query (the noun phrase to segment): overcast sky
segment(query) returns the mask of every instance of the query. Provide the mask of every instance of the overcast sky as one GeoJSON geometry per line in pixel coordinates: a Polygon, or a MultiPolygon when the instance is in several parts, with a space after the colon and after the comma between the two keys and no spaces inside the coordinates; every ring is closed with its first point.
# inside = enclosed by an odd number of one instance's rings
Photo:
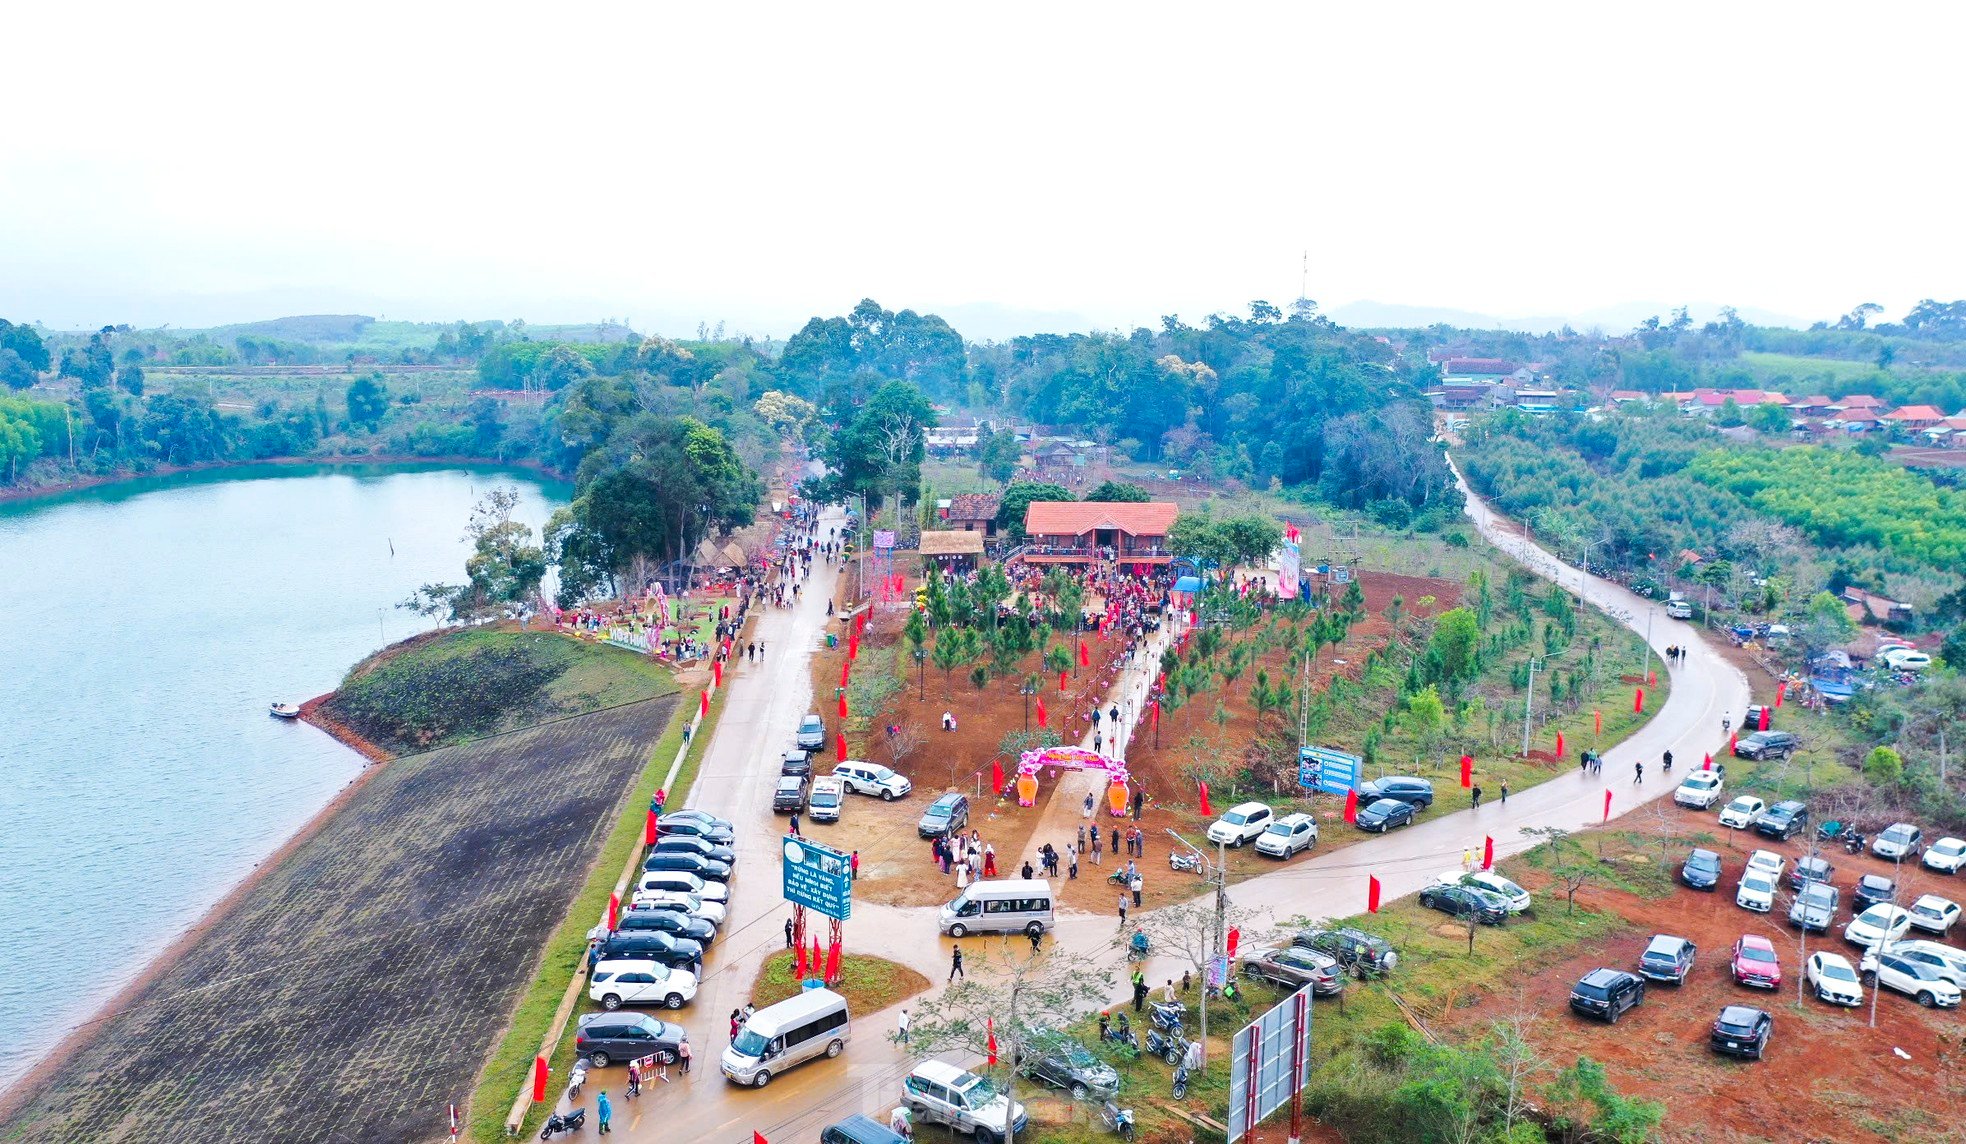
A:
{"type": "Polygon", "coordinates": [[[319,311],[407,318],[631,319],[639,328],[687,334],[701,321],[781,337],[814,313],[842,313],[860,298],[951,314],[966,332],[1139,324],[1295,298],[1309,251],[1308,293],[1328,310],[1364,300],[1507,316],[1582,315],[1691,302],[1815,320],[1876,300],[1894,317],[1922,297],[1966,297],[1959,77],[1961,6],[1633,4],[952,4],[626,5],[64,3],[10,9],[0,79],[8,140],[0,159],[0,316],[70,328],[112,323],[199,325],[319,311]]]}

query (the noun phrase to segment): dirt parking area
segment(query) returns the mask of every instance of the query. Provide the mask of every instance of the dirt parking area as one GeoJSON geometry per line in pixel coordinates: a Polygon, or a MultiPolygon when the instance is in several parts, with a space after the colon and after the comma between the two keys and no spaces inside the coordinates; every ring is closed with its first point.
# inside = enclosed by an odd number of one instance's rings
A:
{"type": "MultiPolygon", "coordinates": [[[[1924,1010],[1912,998],[1887,990],[1878,997],[1876,1028],[1868,1026],[1870,1009],[1848,1010],[1808,996],[1798,1005],[1795,984],[1804,964],[1796,930],[1786,923],[1788,895],[1779,895],[1774,913],[1761,915],[1734,905],[1734,892],[1747,858],[1758,847],[1795,859],[1808,851],[1803,838],[1784,845],[1743,832],[1731,843],[1721,829],[1722,885],[1713,893],[1679,887],[1668,897],[1653,901],[1586,886],[1578,902],[1623,915],[1638,928],[1538,969],[1507,997],[1490,996],[1461,1011],[1454,1026],[1476,1036],[1492,1021],[1520,1011],[1530,1016],[1527,1033],[1556,1068],[1586,1054],[1602,1062],[1619,1092],[1662,1102],[1668,1110],[1661,1138],[1688,1141],[1956,1141],[1966,1117],[1966,1043],[1961,1011],[1924,1010]],[[1699,948],[1694,969],[1684,987],[1650,982],[1644,1002],[1614,1026],[1577,1016],[1566,1007],[1571,986],[1598,966],[1635,970],[1643,948],[1659,932],[1689,938],[1699,948]],[[1774,1016],[1773,1037],[1765,1060],[1756,1063],[1717,1056],[1706,1047],[1712,1021],[1728,1003],[1758,1006],[1774,1016]],[[1745,933],[1769,937],[1779,954],[1785,987],[1773,993],[1734,984],[1728,971],[1731,945],[1745,933]]],[[[1851,915],[1848,893],[1861,873],[1893,873],[1893,864],[1833,847],[1825,852],[1844,900],[1830,933],[1809,935],[1808,950],[1830,949],[1857,963],[1859,951],[1840,936],[1851,915]]],[[[1930,891],[1956,900],[1966,891],[1966,880],[1905,866],[1900,889],[1902,903],[1930,891]]],[[[1553,887],[1538,889],[1538,910],[1562,910],[1561,893],[1553,887]]],[[[1711,829],[1712,817],[1684,810],[1687,831],[1711,829]]]]}

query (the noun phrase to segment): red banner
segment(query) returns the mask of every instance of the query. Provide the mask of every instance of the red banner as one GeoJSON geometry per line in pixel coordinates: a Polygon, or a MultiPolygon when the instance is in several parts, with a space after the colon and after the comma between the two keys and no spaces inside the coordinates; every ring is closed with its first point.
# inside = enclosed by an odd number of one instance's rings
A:
{"type": "Polygon", "coordinates": [[[610,931],[617,929],[619,917],[620,899],[618,894],[611,892],[607,910],[607,917],[608,927],[610,931]]]}
{"type": "Polygon", "coordinates": [[[1151,703],[1151,717],[1152,727],[1157,730],[1160,719],[1160,708],[1157,700],[1151,703]]]}
{"type": "Polygon", "coordinates": [[[1087,645],[1081,640],[1078,646],[1078,657],[1080,666],[1085,667],[1090,666],[1090,660],[1089,651],[1087,645]]]}
{"type": "Polygon", "coordinates": [[[827,955],[826,970],[823,978],[829,983],[835,982],[839,979],[841,955],[841,947],[838,943],[834,943],[829,946],[827,955]]]}
{"type": "Polygon", "coordinates": [[[1001,759],[992,758],[992,780],[993,794],[1001,795],[1005,784],[1005,778],[1001,759]]]}
{"type": "Polygon", "coordinates": [[[1635,688],[1634,703],[1633,709],[1635,713],[1643,713],[1644,693],[1643,688],[1635,688]]]}
{"type": "Polygon", "coordinates": [[[838,758],[843,761],[846,760],[848,753],[848,746],[846,736],[843,730],[836,738],[836,749],[838,758]]]}
{"type": "Polygon", "coordinates": [[[536,1056],[533,1068],[532,1098],[534,1102],[544,1101],[546,1094],[546,1088],[550,1071],[547,1061],[543,1056],[536,1056]]]}
{"type": "Polygon", "coordinates": [[[1472,771],[1473,761],[1471,756],[1463,754],[1460,758],[1460,784],[1463,789],[1471,788],[1472,783],[1472,771]]]}
{"type": "Polygon", "coordinates": [[[848,717],[848,703],[845,693],[841,692],[838,697],[838,716],[843,720],[848,717]]]}
{"type": "Polygon", "coordinates": [[[1381,885],[1376,876],[1368,876],[1368,912],[1375,913],[1379,910],[1381,895],[1381,885]]]}
{"type": "Polygon", "coordinates": [[[1738,732],[1730,732],[1729,753],[1733,754],[1738,742],[1738,732]]]}
{"type": "Polygon", "coordinates": [[[1356,822],[1358,803],[1357,790],[1347,790],[1343,815],[1344,821],[1350,824],[1356,822]]]}
{"type": "Polygon", "coordinates": [[[1594,710],[1594,733],[1601,735],[1602,731],[1602,717],[1601,710],[1594,710]]]}
{"type": "Polygon", "coordinates": [[[1036,713],[1038,725],[1042,728],[1047,727],[1047,712],[1041,696],[1036,699],[1036,713]]]}
{"type": "Polygon", "coordinates": [[[1713,767],[1713,759],[1711,753],[1704,755],[1703,770],[1711,771],[1713,767]]]}
{"type": "Polygon", "coordinates": [[[1198,781],[1199,793],[1199,813],[1204,817],[1212,815],[1212,811],[1210,807],[1208,784],[1204,781],[1198,781]]]}
{"type": "Polygon", "coordinates": [[[1604,793],[1603,821],[1608,822],[1609,812],[1611,807],[1612,797],[1612,792],[1607,789],[1604,793]]]}
{"type": "Polygon", "coordinates": [[[656,843],[659,835],[658,815],[652,808],[647,814],[645,829],[645,845],[653,847],[656,843]]]}
{"type": "Polygon", "coordinates": [[[713,683],[717,686],[721,687],[722,665],[721,661],[713,661],[713,683]]]}
{"type": "Polygon", "coordinates": [[[1764,706],[1760,713],[1758,730],[1765,731],[1770,729],[1771,721],[1771,707],[1764,706]]]}
{"type": "Polygon", "coordinates": [[[859,641],[858,635],[852,635],[849,640],[848,655],[848,661],[857,660],[859,641]]]}
{"type": "Polygon", "coordinates": [[[1233,959],[1236,955],[1240,937],[1240,931],[1238,926],[1231,926],[1228,932],[1226,942],[1226,956],[1233,959]]]}
{"type": "Polygon", "coordinates": [[[1785,695],[1786,685],[1786,680],[1778,680],[1777,689],[1774,702],[1774,706],[1779,708],[1783,703],[1785,695]]]}
{"type": "Polygon", "coordinates": [[[794,946],[795,960],[795,977],[800,980],[807,978],[806,967],[806,948],[802,943],[794,946]]]}
{"type": "Polygon", "coordinates": [[[1483,870],[1492,870],[1494,863],[1494,840],[1491,835],[1485,838],[1483,865],[1483,870]]]}
{"type": "Polygon", "coordinates": [[[1067,688],[1068,671],[1062,669],[1059,673],[1058,689],[1062,692],[1067,688]]]}
{"type": "Polygon", "coordinates": [[[700,700],[699,713],[703,716],[707,716],[709,705],[709,693],[707,689],[700,692],[700,700]]]}
{"type": "Polygon", "coordinates": [[[997,1066],[999,1060],[998,1043],[994,1033],[994,1023],[993,1018],[986,1018],[987,1040],[987,1064],[993,1067],[997,1066]]]}
{"type": "Polygon", "coordinates": [[[1565,740],[1563,734],[1559,730],[1555,737],[1555,754],[1558,759],[1562,759],[1565,755],[1565,740]]]}

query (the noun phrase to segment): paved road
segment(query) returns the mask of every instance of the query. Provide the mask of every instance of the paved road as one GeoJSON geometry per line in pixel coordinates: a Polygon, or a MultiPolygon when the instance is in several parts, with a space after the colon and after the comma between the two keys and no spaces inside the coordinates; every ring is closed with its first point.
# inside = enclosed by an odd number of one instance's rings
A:
{"type": "MultiPolygon", "coordinates": [[[[695,1076],[677,1081],[688,1093],[657,1089],[635,1105],[620,1105],[624,1143],[678,1139],[741,1143],[755,1130],[775,1141],[812,1141],[823,1126],[856,1111],[884,1117],[913,1058],[888,1041],[897,1011],[855,1015],[853,1046],[839,1059],[800,1066],[759,1091],[730,1087],[715,1070],[731,1009],[741,1004],[764,954],[782,947],[785,908],[779,898],[775,860],[783,823],[768,810],[769,779],[796,720],[811,706],[809,659],[824,627],[824,604],[836,571],[815,569],[800,608],[766,613],[758,629],[773,651],[764,664],[742,666],[690,803],[738,822],[741,872],[731,921],[711,958],[708,980],[686,1019],[698,1059],[695,1076]]],[[[1234,903],[1272,921],[1350,916],[1364,909],[1368,874],[1377,876],[1388,899],[1415,892],[1492,834],[1499,857],[1529,849],[1525,827],[1585,828],[1602,820],[1604,790],[1612,790],[1614,818],[1669,793],[1673,784],[1657,772],[1661,751],[1692,762],[1723,747],[1722,714],[1739,717],[1750,699],[1746,678],[1707,646],[1697,628],[1659,616],[1650,617],[1650,638],[1657,649],[1674,643],[1689,649],[1663,710],[1642,730],[1610,752],[1600,779],[1568,775],[1514,795],[1506,807],[1493,802],[1340,851],[1313,855],[1231,888],[1234,903]],[[1632,762],[1645,760],[1650,778],[1642,787],[1631,784],[1632,762]]],[[[1519,537],[1470,493],[1467,511],[1486,537],[1508,554],[1644,634],[1654,604],[1567,565],[1519,537]]],[[[874,951],[919,969],[939,985],[947,971],[949,942],[938,937],[928,911],[857,904],[848,931],[849,948],[868,949],[868,935],[878,935],[874,951]]],[[[1059,917],[1054,946],[1100,960],[1113,959],[1111,917],[1069,912],[1059,917]]],[[[1182,967],[1156,958],[1145,967],[1150,981],[1179,976],[1182,967]]],[[[619,1097],[622,1078],[613,1070],[596,1076],[619,1097]]],[[[1022,957],[1021,942],[999,947],[1005,955],[1022,957]]],[[[1130,672],[1120,686],[1138,687],[1130,672]]],[[[978,940],[965,943],[973,959],[978,940]]]]}

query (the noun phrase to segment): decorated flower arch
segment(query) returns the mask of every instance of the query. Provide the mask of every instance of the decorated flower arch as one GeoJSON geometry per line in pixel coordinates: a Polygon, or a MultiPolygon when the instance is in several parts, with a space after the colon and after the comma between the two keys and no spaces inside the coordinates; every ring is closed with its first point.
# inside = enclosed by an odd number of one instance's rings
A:
{"type": "Polygon", "coordinates": [[[1038,773],[1045,768],[1100,771],[1108,776],[1106,797],[1109,813],[1116,817],[1124,817],[1129,796],[1128,783],[1130,776],[1123,760],[1106,756],[1087,748],[1061,745],[1029,750],[1022,753],[1018,763],[1016,785],[1018,805],[1026,807],[1035,805],[1038,785],[1038,773]]]}

